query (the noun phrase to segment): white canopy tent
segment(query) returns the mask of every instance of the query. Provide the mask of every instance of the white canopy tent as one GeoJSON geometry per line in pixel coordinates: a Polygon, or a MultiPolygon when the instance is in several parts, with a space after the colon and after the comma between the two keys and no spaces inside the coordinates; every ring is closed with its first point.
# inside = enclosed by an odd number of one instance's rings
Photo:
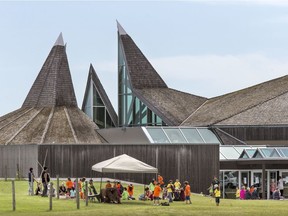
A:
{"type": "Polygon", "coordinates": [[[92,170],[103,173],[158,173],[158,169],[149,165],[130,156],[125,154],[119,156],[103,161],[92,166],[92,170]]]}

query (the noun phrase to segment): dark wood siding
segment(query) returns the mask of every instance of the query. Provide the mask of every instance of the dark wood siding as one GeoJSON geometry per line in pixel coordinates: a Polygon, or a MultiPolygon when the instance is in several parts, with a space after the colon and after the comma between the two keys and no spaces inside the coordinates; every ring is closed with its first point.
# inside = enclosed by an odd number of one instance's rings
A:
{"type": "MultiPolygon", "coordinates": [[[[222,130],[230,134],[235,137],[248,143],[250,142],[248,141],[253,141],[252,145],[253,144],[257,144],[258,140],[259,144],[263,144],[263,141],[267,143],[268,144],[270,140],[272,144],[277,144],[277,140],[279,145],[288,145],[288,125],[287,127],[265,126],[261,127],[247,126],[240,127],[234,126],[236,127],[230,126],[232,127],[226,126],[228,127],[218,127],[222,130]]],[[[224,144],[228,144],[230,143],[226,143],[224,144]]]]}
{"type": "MultiPolygon", "coordinates": [[[[190,182],[192,191],[195,192],[205,192],[209,185],[214,175],[218,175],[219,171],[219,145],[152,145],[147,145],[43,145],[39,146],[39,159],[43,164],[46,152],[47,154],[46,164],[49,168],[51,176],[54,177],[58,174],[62,177],[101,177],[101,173],[90,170],[92,166],[97,163],[125,153],[152,166],[157,167],[160,173],[164,178],[166,184],[170,179],[174,181],[177,177],[182,183],[186,180],[190,182]]],[[[148,184],[152,179],[156,177],[155,174],[103,174],[103,177],[118,179],[148,184]]]]}

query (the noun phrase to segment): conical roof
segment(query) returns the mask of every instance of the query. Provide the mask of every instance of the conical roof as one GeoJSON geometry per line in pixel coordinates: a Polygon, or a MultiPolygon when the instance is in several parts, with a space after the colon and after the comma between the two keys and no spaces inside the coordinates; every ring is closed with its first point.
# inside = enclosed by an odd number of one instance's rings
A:
{"type": "Polygon", "coordinates": [[[123,52],[124,57],[126,61],[126,65],[131,83],[131,84],[134,89],[153,88],[168,88],[166,84],[145,56],[132,39],[126,32],[121,25],[117,22],[118,31],[119,37],[119,45],[123,52]]]}
{"type": "Polygon", "coordinates": [[[68,106],[77,107],[77,103],[73,86],[70,71],[62,34],[62,32],[56,41],[38,75],[33,85],[22,106],[23,107],[47,107],[64,106],[68,106]]]}
{"type": "Polygon", "coordinates": [[[104,142],[96,131],[97,125],[89,119],[87,115],[78,108],[75,95],[70,72],[64,44],[61,33],[49,54],[43,66],[27,96],[21,108],[6,115],[0,117],[0,144],[8,145],[13,144],[95,144],[104,142]]]}

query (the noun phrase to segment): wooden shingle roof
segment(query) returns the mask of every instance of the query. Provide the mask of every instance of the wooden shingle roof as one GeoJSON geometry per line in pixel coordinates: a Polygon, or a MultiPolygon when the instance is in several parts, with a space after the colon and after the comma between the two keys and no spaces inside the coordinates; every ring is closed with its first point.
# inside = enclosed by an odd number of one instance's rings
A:
{"type": "Polygon", "coordinates": [[[60,35],[48,56],[43,66],[27,96],[21,108],[6,115],[0,117],[0,144],[8,145],[17,144],[93,144],[102,143],[104,142],[96,131],[97,125],[88,118],[88,116],[78,108],[75,95],[70,72],[66,53],[62,35],[60,35]]]}
{"type": "Polygon", "coordinates": [[[119,45],[123,46],[123,48],[125,55],[126,62],[126,66],[128,70],[131,84],[133,89],[154,88],[167,88],[166,84],[144,55],[131,38],[128,34],[124,34],[126,35],[120,35],[121,40],[119,45]]]}
{"type": "Polygon", "coordinates": [[[22,107],[45,107],[64,106],[68,106],[77,107],[77,103],[73,86],[66,52],[63,42],[62,33],[60,35],[50,52],[36,79],[25,100],[22,107]]]}
{"type": "Polygon", "coordinates": [[[189,115],[199,108],[208,98],[201,97],[187,93],[179,91],[169,88],[154,88],[152,89],[138,89],[134,92],[138,98],[156,114],[167,124],[171,126],[176,126],[180,125],[183,120],[189,117],[189,115]]]}
{"type": "Polygon", "coordinates": [[[232,125],[269,124],[287,124],[288,110],[287,96],[288,90],[288,76],[285,76],[244,89],[224,95],[210,99],[187,119],[180,125],[186,126],[197,126],[220,125],[232,125]]]}

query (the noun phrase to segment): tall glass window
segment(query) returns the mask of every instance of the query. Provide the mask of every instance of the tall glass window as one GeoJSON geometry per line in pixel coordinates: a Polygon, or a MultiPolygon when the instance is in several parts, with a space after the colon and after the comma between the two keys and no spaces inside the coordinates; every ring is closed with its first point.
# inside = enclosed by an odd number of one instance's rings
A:
{"type": "Polygon", "coordinates": [[[118,47],[118,104],[119,126],[129,126],[127,127],[134,126],[164,126],[166,125],[161,118],[152,111],[138,98],[132,93],[131,85],[126,65],[124,53],[119,38],[118,47]]]}

